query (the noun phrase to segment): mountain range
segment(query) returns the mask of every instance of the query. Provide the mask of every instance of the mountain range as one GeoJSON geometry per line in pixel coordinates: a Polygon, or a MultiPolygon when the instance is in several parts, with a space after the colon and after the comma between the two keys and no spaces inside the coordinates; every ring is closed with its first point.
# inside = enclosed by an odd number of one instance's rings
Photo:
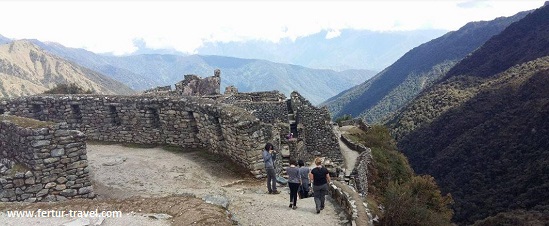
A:
{"type": "Polygon", "coordinates": [[[45,52],[37,46],[26,40],[21,40],[5,44],[0,45],[0,97],[10,97],[37,94],[45,91],[54,87],[58,84],[69,83],[76,83],[84,89],[103,94],[131,94],[135,92],[123,84],[108,77],[53,55],[45,52]]]}
{"type": "Polygon", "coordinates": [[[295,40],[285,39],[275,42],[259,40],[243,42],[208,42],[196,50],[199,55],[218,55],[242,58],[264,59],[275,62],[300,65],[311,68],[328,69],[339,71],[351,69],[367,69],[375,71],[380,71],[394,62],[409,50],[419,45],[442,35],[448,31],[442,30],[424,30],[379,32],[364,30],[343,29],[333,32],[322,31],[308,36],[296,38],[295,40]]]}
{"type": "Polygon", "coordinates": [[[345,115],[363,118],[372,123],[379,123],[404,106],[424,89],[444,75],[450,68],[474,50],[478,48],[491,37],[499,33],[509,25],[523,18],[529,12],[522,12],[510,17],[503,17],[490,21],[471,22],[456,31],[449,32],[442,36],[412,49],[394,63],[370,79],[331,98],[321,104],[328,107],[334,119],[345,115]]]}
{"type": "MultiPolygon", "coordinates": [[[[326,39],[327,33],[320,33],[315,36],[296,40],[300,44],[282,43],[265,45],[260,41],[247,43],[221,43],[204,45],[201,51],[212,55],[184,55],[169,52],[120,56],[99,55],[82,49],[68,48],[56,43],[24,40],[14,41],[0,35],[0,42],[9,43],[0,47],[0,91],[4,96],[25,95],[42,91],[56,82],[73,80],[103,93],[131,90],[124,86],[117,88],[115,79],[138,91],[158,86],[170,85],[182,80],[185,73],[209,77],[217,67],[222,71],[222,88],[232,84],[242,92],[277,90],[287,94],[295,89],[315,104],[327,100],[320,105],[328,107],[334,118],[349,115],[363,118],[372,123],[383,123],[390,128],[399,148],[405,155],[416,173],[432,175],[444,193],[450,193],[453,198],[454,222],[460,225],[547,225],[549,207],[549,92],[546,88],[549,83],[549,7],[547,3],[543,8],[489,21],[471,22],[456,31],[449,32],[412,49],[372,78],[375,72],[361,69],[338,71],[342,68],[355,68],[365,60],[369,63],[376,62],[360,51],[368,41],[366,33],[342,30],[339,38],[326,39]],[[328,69],[314,69],[303,66],[259,60],[256,54],[282,62],[298,61],[306,65],[325,64],[328,69]],[[338,52],[337,47],[347,47],[358,46],[356,51],[338,52]],[[292,47],[298,54],[291,56],[284,56],[292,47]],[[214,54],[234,54],[243,58],[220,56],[214,54]],[[341,40],[356,36],[356,42],[341,40]],[[101,79],[112,85],[101,85],[101,79]],[[338,58],[340,63],[328,64],[338,58]],[[329,40],[328,44],[318,43],[323,40],[329,40]],[[79,78],[71,78],[77,71],[79,78]],[[245,51],[237,55],[239,48],[245,51]]],[[[383,55],[378,54],[380,60],[372,65],[383,65],[383,55]]]]}
{"type": "MultiPolygon", "coordinates": [[[[349,30],[342,30],[337,37],[328,38],[325,31],[310,36],[298,38],[294,41],[286,40],[276,43],[261,41],[218,43],[207,43],[197,50],[201,55],[187,55],[171,50],[151,50],[137,41],[139,49],[136,53],[126,56],[101,55],[83,49],[69,48],[54,42],[42,42],[38,40],[30,40],[45,51],[71,61],[112,78],[125,84],[136,91],[141,91],[158,86],[172,85],[182,80],[185,74],[195,74],[203,77],[212,75],[214,70],[218,68],[222,70],[221,90],[230,85],[236,86],[240,92],[246,92],[278,90],[288,95],[293,91],[297,91],[316,105],[339,93],[370,78],[378,72],[370,70],[349,68],[381,68],[398,58],[407,50],[420,43],[431,39],[443,33],[443,30],[432,30],[397,32],[380,32],[349,30]],[[314,69],[310,67],[327,68],[337,68],[337,70],[327,69],[314,69]],[[238,57],[219,56],[214,54],[221,54],[238,57]]],[[[0,36],[0,43],[9,43],[10,39],[0,36]]]]}
{"type": "Polygon", "coordinates": [[[547,225],[549,206],[549,89],[549,46],[549,4],[526,15],[520,20],[509,25],[500,33],[495,35],[452,67],[434,83],[426,88],[387,122],[397,139],[398,147],[408,158],[416,173],[434,175],[442,191],[451,193],[454,200],[454,220],[460,224],[471,224],[476,221],[489,222],[494,225],[527,225],[547,225]],[[480,220],[491,216],[490,220],[480,220]],[[539,220],[544,215],[546,220],[539,220]]]}
{"type": "Polygon", "coordinates": [[[276,63],[264,60],[239,58],[209,55],[190,55],[186,56],[169,54],[148,54],[124,56],[111,56],[99,55],[83,49],[68,48],[57,43],[30,40],[34,43],[49,52],[108,76],[127,85],[135,90],[140,91],[159,86],[172,85],[182,80],[186,74],[195,74],[203,77],[212,76],[215,69],[221,69],[221,90],[230,85],[237,87],[240,92],[267,91],[278,90],[288,96],[293,91],[297,91],[314,104],[318,104],[328,98],[373,76],[377,72],[366,70],[353,70],[337,71],[326,69],[314,69],[296,65],[276,63]]]}

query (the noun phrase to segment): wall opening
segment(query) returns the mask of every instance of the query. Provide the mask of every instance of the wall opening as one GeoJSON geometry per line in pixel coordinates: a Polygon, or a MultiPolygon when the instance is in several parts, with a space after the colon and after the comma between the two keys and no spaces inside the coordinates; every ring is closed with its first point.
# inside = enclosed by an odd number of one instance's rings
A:
{"type": "Polygon", "coordinates": [[[38,104],[32,104],[31,110],[32,112],[31,111],[32,116],[31,117],[36,119],[41,120],[43,115],[42,112],[42,105],[38,104]]]}
{"type": "Polygon", "coordinates": [[[74,104],[72,106],[71,104],[72,116],[72,117],[77,123],[81,123],[82,121],[82,115],[80,105],[74,104]]]}
{"type": "Polygon", "coordinates": [[[147,123],[149,123],[150,124],[152,128],[160,128],[160,116],[157,109],[155,108],[149,108],[146,110],[145,117],[147,119],[147,123]]]}
{"type": "Polygon", "coordinates": [[[190,118],[190,125],[191,131],[195,133],[196,135],[199,131],[197,124],[196,118],[194,117],[194,113],[192,111],[188,111],[187,113],[188,115],[189,120],[190,118]]]}
{"type": "Polygon", "coordinates": [[[109,106],[109,116],[111,119],[111,124],[115,126],[120,126],[121,124],[121,120],[119,116],[118,112],[116,108],[116,106],[109,106]]]}
{"type": "Polygon", "coordinates": [[[2,108],[0,108],[0,115],[5,113],[5,110],[2,108]]]}
{"type": "Polygon", "coordinates": [[[217,136],[218,141],[220,141],[224,140],[221,124],[219,118],[220,117],[215,117],[216,136],[217,136]]]}

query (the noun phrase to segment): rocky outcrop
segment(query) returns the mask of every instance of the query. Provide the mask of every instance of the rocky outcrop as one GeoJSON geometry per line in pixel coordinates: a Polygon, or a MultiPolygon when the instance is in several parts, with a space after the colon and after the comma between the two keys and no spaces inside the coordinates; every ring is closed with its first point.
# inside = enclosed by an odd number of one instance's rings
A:
{"type": "Polygon", "coordinates": [[[193,96],[216,95],[220,95],[220,80],[221,82],[220,73],[221,73],[219,69],[214,70],[214,76],[210,77],[202,78],[196,75],[185,75],[183,80],[175,84],[176,92],[181,95],[188,96],[193,96]]]}

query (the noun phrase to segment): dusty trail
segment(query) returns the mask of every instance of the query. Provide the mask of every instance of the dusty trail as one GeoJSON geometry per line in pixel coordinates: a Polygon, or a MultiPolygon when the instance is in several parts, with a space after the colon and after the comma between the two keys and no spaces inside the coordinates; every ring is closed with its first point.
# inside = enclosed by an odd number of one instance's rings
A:
{"type": "MultiPolygon", "coordinates": [[[[356,163],[356,161],[359,155],[359,153],[351,149],[340,139],[338,139],[339,145],[343,156],[345,161],[346,168],[345,175],[350,175],[356,163]]],[[[341,134],[345,134],[346,133],[348,129],[352,128],[354,126],[344,126],[342,127],[334,126],[334,131],[338,137],[339,138],[341,134]]]]}
{"type": "MultiPolygon", "coordinates": [[[[105,218],[101,225],[230,225],[236,221],[241,225],[342,225],[341,210],[335,207],[328,195],[326,207],[320,214],[316,214],[313,198],[298,200],[298,209],[294,210],[288,208],[289,200],[288,187],[280,187],[281,194],[275,195],[266,194],[266,187],[263,180],[257,180],[248,176],[229,164],[225,160],[200,151],[179,152],[169,151],[159,148],[131,148],[119,145],[104,145],[88,144],[88,158],[94,184],[95,193],[99,195],[96,200],[75,200],[51,204],[45,203],[38,203],[21,206],[20,204],[0,204],[0,222],[9,222],[5,225],[20,225],[18,224],[8,224],[16,218],[8,218],[2,213],[6,210],[21,209],[35,210],[39,208],[46,209],[59,208],[63,209],[79,208],[83,210],[101,208],[108,210],[121,210],[124,214],[124,218],[105,218]],[[171,218],[151,217],[150,213],[168,214],[171,218]],[[230,214],[220,207],[226,206],[230,214]]],[[[63,218],[51,219],[47,221],[24,223],[28,225],[60,225],[75,219],[63,218]]]]}

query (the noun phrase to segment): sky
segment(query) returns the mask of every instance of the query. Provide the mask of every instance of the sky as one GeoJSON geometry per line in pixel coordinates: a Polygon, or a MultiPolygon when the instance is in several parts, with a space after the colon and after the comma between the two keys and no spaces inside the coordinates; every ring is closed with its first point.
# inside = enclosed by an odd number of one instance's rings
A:
{"type": "Polygon", "coordinates": [[[256,40],[263,40],[277,42],[283,39],[294,39],[327,30],[326,38],[336,38],[342,29],[372,30],[381,32],[423,29],[431,29],[456,30],[470,21],[491,20],[501,16],[511,16],[518,12],[541,7],[545,1],[535,0],[468,0],[462,1],[454,0],[404,1],[388,0],[384,1],[364,0],[343,1],[323,0],[274,1],[258,0],[235,1],[231,0],[216,1],[210,0],[195,1],[187,0],[141,0],[137,1],[125,0],[98,0],[92,1],[70,0],[55,1],[47,0],[34,1],[28,0],[0,0],[0,35],[14,39],[35,39],[56,42],[68,47],[83,48],[96,53],[110,53],[116,55],[126,55],[136,51],[140,42],[152,49],[170,49],[192,54],[204,43],[256,40]]]}

